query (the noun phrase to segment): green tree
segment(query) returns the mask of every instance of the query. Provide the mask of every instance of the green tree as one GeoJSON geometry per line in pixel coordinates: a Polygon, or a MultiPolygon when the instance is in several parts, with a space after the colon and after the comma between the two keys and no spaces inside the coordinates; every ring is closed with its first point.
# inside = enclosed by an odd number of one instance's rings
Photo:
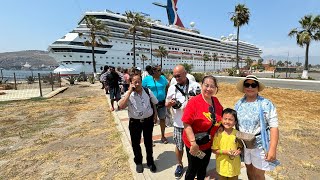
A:
{"type": "Polygon", "coordinates": [[[219,60],[216,53],[214,53],[212,57],[213,57],[214,67],[214,71],[215,69],[215,62],[219,60]]]}
{"type": "Polygon", "coordinates": [[[145,17],[139,13],[137,13],[130,11],[126,11],[126,19],[122,19],[123,22],[130,24],[128,30],[125,35],[129,34],[128,33],[132,35],[133,43],[133,66],[136,67],[136,37],[141,35],[142,36],[147,36],[148,34],[148,27],[150,26],[147,22],[145,17]]]}
{"type": "Polygon", "coordinates": [[[249,70],[253,62],[253,60],[248,56],[245,60],[247,70],[248,68],[249,70]]]}
{"type": "Polygon", "coordinates": [[[244,5],[246,4],[239,4],[235,6],[235,11],[231,14],[233,14],[231,18],[230,19],[233,23],[235,28],[236,26],[237,30],[237,42],[236,59],[236,69],[239,70],[239,41],[240,27],[244,25],[249,23],[250,16],[250,12],[248,8],[244,5]]]}
{"type": "Polygon", "coordinates": [[[110,32],[108,28],[101,20],[97,20],[94,16],[90,15],[88,15],[84,17],[84,20],[86,24],[86,26],[89,30],[89,32],[87,33],[78,33],[79,35],[79,37],[81,37],[85,35],[89,36],[89,40],[86,40],[84,43],[85,46],[87,46],[91,47],[92,51],[92,62],[94,75],[96,74],[96,70],[95,51],[95,47],[97,47],[102,46],[102,42],[108,42],[108,37],[110,36],[110,32]]]}
{"type": "Polygon", "coordinates": [[[303,63],[297,62],[296,61],[296,66],[299,66],[299,68],[302,64],[303,63]]]}
{"type": "Polygon", "coordinates": [[[143,71],[145,69],[144,66],[145,61],[148,60],[148,57],[143,54],[141,56],[141,60],[143,63],[143,71]]]}
{"type": "Polygon", "coordinates": [[[279,67],[284,67],[285,65],[281,60],[279,61],[275,64],[279,67]]]}
{"type": "Polygon", "coordinates": [[[206,61],[209,61],[210,59],[210,57],[206,54],[203,55],[204,67],[204,74],[206,71],[205,67],[206,65],[206,61]]]}
{"type": "Polygon", "coordinates": [[[157,52],[157,56],[161,58],[161,64],[160,65],[162,69],[163,67],[163,60],[162,62],[163,57],[164,57],[168,55],[168,51],[162,46],[158,46],[160,47],[156,50],[157,52]]]}
{"type": "Polygon", "coordinates": [[[184,65],[184,67],[187,72],[187,73],[191,73],[191,72],[193,68],[193,64],[183,63],[185,64],[181,64],[183,67],[184,65]]]}
{"type": "Polygon", "coordinates": [[[290,31],[288,35],[288,36],[292,37],[295,36],[296,38],[297,44],[302,47],[306,45],[305,55],[305,59],[304,70],[301,78],[308,79],[308,67],[309,61],[308,63],[309,52],[309,48],[311,41],[319,41],[320,39],[320,15],[315,16],[311,15],[307,15],[302,18],[299,22],[301,26],[300,28],[295,28],[290,31]]]}

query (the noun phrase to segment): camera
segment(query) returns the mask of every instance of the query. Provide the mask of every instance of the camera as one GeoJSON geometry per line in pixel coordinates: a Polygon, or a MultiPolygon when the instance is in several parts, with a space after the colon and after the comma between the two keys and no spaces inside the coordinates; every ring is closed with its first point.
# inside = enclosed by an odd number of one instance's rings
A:
{"type": "Polygon", "coordinates": [[[191,89],[188,94],[190,95],[188,96],[196,96],[196,95],[191,89]]]}
{"type": "Polygon", "coordinates": [[[173,109],[177,109],[181,108],[182,104],[182,103],[174,98],[175,99],[171,99],[177,101],[174,103],[176,104],[172,106],[173,109]]]}

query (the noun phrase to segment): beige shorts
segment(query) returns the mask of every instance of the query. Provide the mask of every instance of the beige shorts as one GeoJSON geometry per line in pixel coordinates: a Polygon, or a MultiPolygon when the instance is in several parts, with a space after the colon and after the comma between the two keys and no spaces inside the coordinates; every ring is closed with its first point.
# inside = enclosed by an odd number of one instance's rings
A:
{"type": "Polygon", "coordinates": [[[251,164],[258,169],[266,171],[270,171],[274,170],[275,167],[270,165],[268,161],[265,160],[265,152],[261,149],[256,148],[254,149],[250,149],[244,148],[244,163],[248,165],[251,164]]]}

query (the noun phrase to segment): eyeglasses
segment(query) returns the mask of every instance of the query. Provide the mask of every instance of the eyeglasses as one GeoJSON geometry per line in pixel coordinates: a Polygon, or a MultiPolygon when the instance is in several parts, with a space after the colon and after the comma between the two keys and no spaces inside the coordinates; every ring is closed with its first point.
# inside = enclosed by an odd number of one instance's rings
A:
{"type": "Polygon", "coordinates": [[[172,77],[176,78],[180,78],[182,76],[180,75],[175,75],[172,77]]]}
{"type": "Polygon", "coordinates": [[[204,84],[205,88],[209,88],[214,89],[217,87],[215,85],[211,85],[204,83],[203,86],[204,84]]]}
{"type": "Polygon", "coordinates": [[[216,123],[216,119],[214,107],[213,106],[209,106],[209,111],[211,115],[212,123],[215,124],[216,123]]]}
{"type": "Polygon", "coordinates": [[[161,69],[153,69],[153,71],[160,72],[161,72],[161,69]]]}
{"type": "Polygon", "coordinates": [[[249,88],[251,86],[253,88],[259,87],[258,86],[258,84],[256,83],[251,83],[253,84],[248,83],[244,83],[244,87],[249,88]]]}

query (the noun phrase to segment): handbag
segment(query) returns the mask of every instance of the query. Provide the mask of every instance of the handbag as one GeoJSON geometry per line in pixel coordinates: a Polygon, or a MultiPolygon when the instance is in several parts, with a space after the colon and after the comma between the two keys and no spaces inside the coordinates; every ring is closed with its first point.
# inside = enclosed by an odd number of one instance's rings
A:
{"type": "Polygon", "coordinates": [[[246,145],[244,146],[248,149],[253,149],[255,148],[256,136],[257,135],[242,132],[238,131],[236,134],[236,138],[241,141],[243,145],[246,145]]]}
{"type": "Polygon", "coordinates": [[[211,139],[211,137],[210,133],[212,128],[216,122],[216,118],[215,113],[213,106],[214,108],[214,102],[212,98],[212,106],[209,107],[209,110],[211,114],[212,122],[211,126],[210,127],[206,132],[196,133],[194,134],[196,143],[198,144],[196,145],[203,145],[209,143],[211,139]]]}

